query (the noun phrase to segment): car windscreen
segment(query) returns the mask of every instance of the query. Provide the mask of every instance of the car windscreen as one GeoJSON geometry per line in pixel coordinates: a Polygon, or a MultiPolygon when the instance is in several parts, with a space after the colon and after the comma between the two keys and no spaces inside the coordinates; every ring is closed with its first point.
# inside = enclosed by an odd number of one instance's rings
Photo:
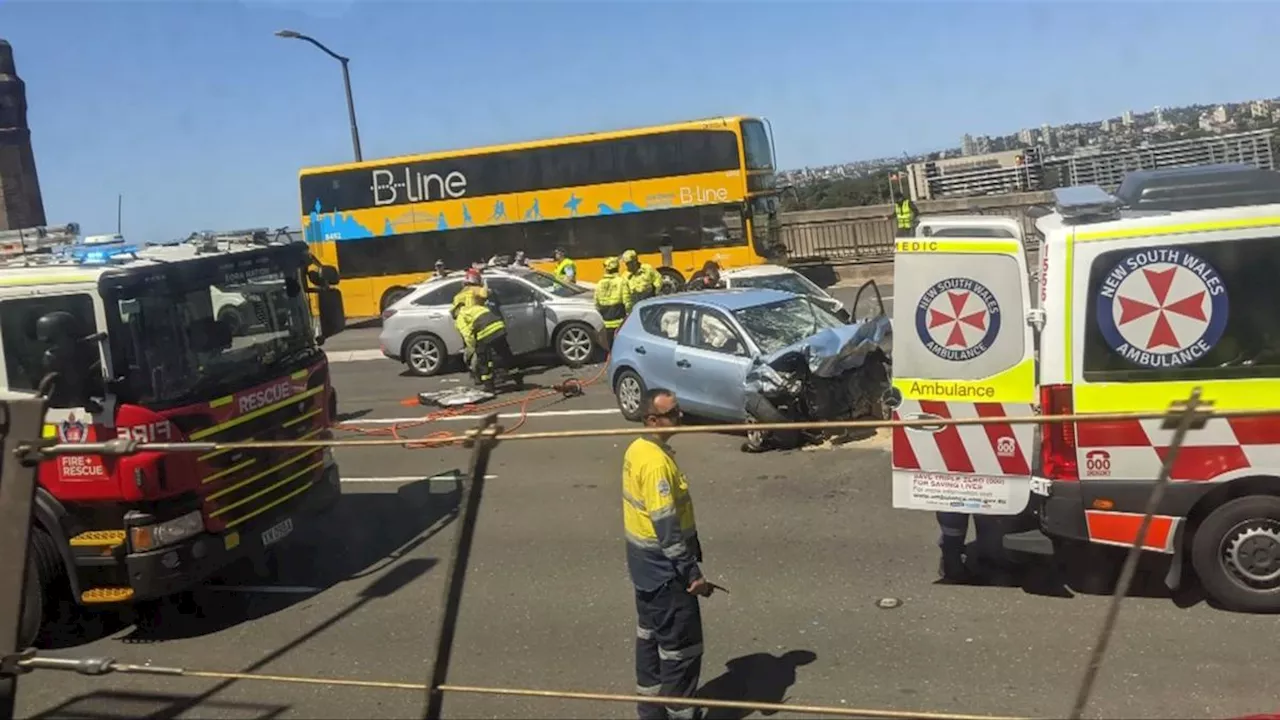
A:
{"type": "Polygon", "coordinates": [[[548,273],[534,270],[518,274],[518,277],[529,282],[542,290],[558,297],[574,297],[582,295],[588,292],[585,288],[572,284],[564,283],[548,273]]]}
{"type": "Polygon", "coordinates": [[[769,354],[801,341],[825,329],[843,327],[843,323],[831,313],[817,306],[804,297],[797,297],[774,303],[740,309],[733,312],[738,321],[755,342],[763,354],[769,354]]]}
{"type": "Polygon", "coordinates": [[[763,288],[777,290],[799,295],[810,295],[821,296],[826,294],[813,283],[803,276],[792,272],[774,274],[734,277],[731,285],[736,288],[763,288]]]}

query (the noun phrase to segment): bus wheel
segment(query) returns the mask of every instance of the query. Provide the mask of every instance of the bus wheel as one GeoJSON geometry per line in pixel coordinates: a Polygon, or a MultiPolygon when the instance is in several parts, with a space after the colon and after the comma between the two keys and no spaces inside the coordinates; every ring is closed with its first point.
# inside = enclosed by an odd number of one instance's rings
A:
{"type": "Polygon", "coordinates": [[[686,282],[682,274],[677,270],[667,267],[663,267],[656,270],[663,277],[663,285],[661,294],[670,294],[678,292],[684,289],[686,282]]]}
{"type": "Polygon", "coordinates": [[[1246,612],[1280,612],[1280,497],[1268,495],[1253,495],[1235,499],[1215,509],[1202,523],[1194,536],[1191,556],[1192,564],[1203,587],[1210,596],[1228,609],[1246,612]]]}
{"type": "Polygon", "coordinates": [[[394,286],[384,293],[380,301],[380,312],[385,312],[391,306],[409,294],[410,291],[406,288],[394,286]]]}

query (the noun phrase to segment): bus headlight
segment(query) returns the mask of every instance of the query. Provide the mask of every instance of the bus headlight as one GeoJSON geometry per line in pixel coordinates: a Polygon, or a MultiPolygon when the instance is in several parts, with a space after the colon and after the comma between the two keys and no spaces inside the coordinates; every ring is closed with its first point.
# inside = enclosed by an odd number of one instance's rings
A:
{"type": "Polygon", "coordinates": [[[133,526],[129,528],[130,546],[135,551],[149,551],[171,545],[203,532],[204,528],[203,518],[200,511],[196,510],[167,521],[148,525],[133,526]]]}

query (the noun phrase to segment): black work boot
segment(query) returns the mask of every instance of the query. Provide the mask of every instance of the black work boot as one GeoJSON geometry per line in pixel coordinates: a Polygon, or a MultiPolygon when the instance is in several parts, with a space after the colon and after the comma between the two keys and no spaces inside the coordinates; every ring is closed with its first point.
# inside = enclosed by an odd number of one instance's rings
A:
{"type": "Polygon", "coordinates": [[[939,566],[939,576],[941,581],[945,583],[964,583],[969,581],[971,577],[970,572],[966,565],[963,553],[958,550],[943,549],[939,566]]]}

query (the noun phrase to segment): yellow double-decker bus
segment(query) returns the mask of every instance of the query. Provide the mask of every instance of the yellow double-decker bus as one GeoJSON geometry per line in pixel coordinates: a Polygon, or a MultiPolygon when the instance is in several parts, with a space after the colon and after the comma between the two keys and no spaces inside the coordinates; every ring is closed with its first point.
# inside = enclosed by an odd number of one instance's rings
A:
{"type": "Polygon", "coordinates": [[[778,207],[773,146],[766,120],[743,117],[728,117],[643,128],[304,169],[300,174],[302,225],[314,255],[339,269],[344,309],[349,317],[373,317],[430,274],[437,259],[453,271],[522,249],[535,267],[550,269],[553,250],[560,246],[576,262],[579,281],[596,281],[601,275],[603,259],[633,249],[674,283],[683,284],[713,258],[726,267],[761,263],[778,252],[778,207]]]}

